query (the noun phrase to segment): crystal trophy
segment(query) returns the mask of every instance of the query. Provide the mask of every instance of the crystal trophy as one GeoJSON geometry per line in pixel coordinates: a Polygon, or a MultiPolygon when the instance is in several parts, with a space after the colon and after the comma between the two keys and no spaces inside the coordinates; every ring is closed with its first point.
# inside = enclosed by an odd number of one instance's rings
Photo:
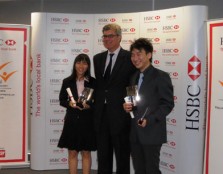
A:
{"type": "Polygon", "coordinates": [[[94,89],[86,87],[85,87],[78,99],[77,103],[77,107],[78,106],[80,107],[83,108],[83,103],[85,103],[91,100],[94,89]]]}

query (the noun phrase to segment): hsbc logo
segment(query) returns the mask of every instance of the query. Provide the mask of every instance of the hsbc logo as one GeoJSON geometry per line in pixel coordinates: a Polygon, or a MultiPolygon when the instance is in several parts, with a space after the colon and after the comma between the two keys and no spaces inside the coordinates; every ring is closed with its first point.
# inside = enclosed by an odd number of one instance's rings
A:
{"type": "Polygon", "coordinates": [[[160,42],[160,38],[149,38],[149,39],[152,43],[156,44],[160,42]]]}
{"type": "Polygon", "coordinates": [[[167,38],[166,41],[166,43],[175,43],[176,42],[176,38],[167,38]]]}
{"type": "Polygon", "coordinates": [[[50,140],[50,144],[58,144],[59,140],[60,139],[50,139],[49,142],[50,140]]]}
{"type": "Polygon", "coordinates": [[[63,22],[67,23],[68,21],[69,23],[69,18],[63,18],[63,22]]]}
{"type": "Polygon", "coordinates": [[[69,59],[65,58],[64,59],[56,58],[51,58],[50,61],[51,64],[67,64],[69,61],[69,59]]]}
{"type": "Polygon", "coordinates": [[[162,49],[162,52],[165,53],[178,53],[179,51],[179,49],[162,49]]]}
{"type": "Polygon", "coordinates": [[[122,22],[125,23],[132,23],[133,21],[133,19],[122,19],[122,22]]]}
{"type": "Polygon", "coordinates": [[[179,75],[178,72],[169,72],[169,74],[170,78],[175,79],[177,79],[179,75]]]}
{"type": "Polygon", "coordinates": [[[193,56],[188,62],[188,76],[194,81],[198,78],[200,77],[201,73],[201,61],[195,56],[193,56]]]}
{"type": "Polygon", "coordinates": [[[147,33],[157,32],[158,29],[156,28],[147,28],[146,32],[147,30],[147,33]]]}
{"type": "Polygon", "coordinates": [[[50,104],[53,105],[58,105],[59,103],[59,99],[50,99],[50,104]]]}
{"type": "Polygon", "coordinates": [[[178,32],[180,27],[179,25],[170,25],[168,26],[163,26],[162,30],[163,28],[163,32],[178,32]]]}
{"type": "Polygon", "coordinates": [[[164,48],[166,49],[162,49],[162,55],[165,56],[175,56],[179,55],[179,51],[181,51],[177,48],[164,48]]]}
{"type": "Polygon", "coordinates": [[[144,16],[144,20],[145,24],[147,22],[155,22],[160,21],[161,17],[159,16],[146,16],[145,18],[144,16]]]}
{"type": "Polygon", "coordinates": [[[90,34],[90,29],[84,28],[86,29],[74,28],[76,29],[72,29],[72,34],[85,35],[90,34]]]}
{"type": "Polygon", "coordinates": [[[76,23],[83,24],[87,22],[87,20],[83,19],[77,19],[79,20],[75,20],[76,23]]]}
{"type": "Polygon", "coordinates": [[[176,15],[174,14],[175,15],[170,15],[166,16],[167,21],[168,20],[171,20],[176,19],[176,15]]]}
{"type": "Polygon", "coordinates": [[[50,119],[50,125],[62,125],[64,123],[64,119],[50,119]]]}
{"type": "Polygon", "coordinates": [[[5,41],[6,45],[11,46],[13,46],[17,43],[13,40],[7,40],[5,41]]]}
{"type": "Polygon", "coordinates": [[[67,38],[51,38],[51,43],[54,44],[67,44],[69,41],[69,39],[67,38]]]}
{"type": "Polygon", "coordinates": [[[167,141],[167,146],[171,148],[174,148],[175,150],[176,146],[176,142],[172,141],[167,141]]]}
{"type": "Polygon", "coordinates": [[[71,51],[73,55],[76,55],[81,53],[85,53],[85,54],[89,53],[89,49],[85,49],[87,48],[83,49],[72,49],[71,51]]]}
{"type": "Polygon", "coordinates": [[[100,23],[106,23],[113,22],[111,23],[116,22],[116,19],[114,18],[99,18],[98,21],[100,23]]]}
{"type": "Polygon", "coordinates": [[[5,151],[6,150],[0,150],[0,158],[4,158],[6,154],[5,151]]]}
{"type": "Polygon", "coordinates": [[[85,29],[83,30],[85,33],[89,33],[91,31],[89,29],[85,29]]]}
{"type": "Polygon", "coordinates": [[[67,158],[62,158],[61,161],[63,162],[67,162],[68,161],[67,158]]]}
{"type": "Polygon", "coordinates": [[[6,41],[2,39],[0,39],[0,46],[6,45],[7,46],[15,46],[16,45],[16,41],[11,39],[6,40],[6,41]]]}
{"type": "Polygon", "coordinates": [[[61,79],[50,79],[50,84],[53,85],[61,85],[62,84],[61,79]]]}
{"type": "Polygon", "coordinates": [[[69,18],[63,18],[53,17],[50,19],[51,23],[56,24],[68,24],[69,22],[69,18]]]}
{"type": "Polygon", "coordinates": [[[171,164],[168,163],[164,161],[160,161],[160,166],[164,168],[166,168],[172,171],[176,168],[175,165],[171,164]]]}
{"type": "Polygon", "coordinates": [[[85,54],[90,52],[89,51],[88,49],[87,49],[83,49],[83,51],[85,54]]]}
{"type": "Polygon", "coordinates": [[[129,33],[133,33],[137,30],[134,28],[122,28],[122,32],[126,34],[129,33]]]}
{"type": "Polygon", "coordinates": [[[159,63],[160,65],[160,61],[158,60],[154,60],[154,64],[158,65],[159,63]]]}
{"type": "Polygon", "coordinates": [[[111,22],[115,22],[117,20],[115,18],[111,18],[110,21],[111,22]]]}
{"type": "Polygon", "coordinates": [[[165,119],[167,120],[167,124],[170,125],[176,126],[177,121],[175,120],[177,119],[170,118],[165,119]]]}

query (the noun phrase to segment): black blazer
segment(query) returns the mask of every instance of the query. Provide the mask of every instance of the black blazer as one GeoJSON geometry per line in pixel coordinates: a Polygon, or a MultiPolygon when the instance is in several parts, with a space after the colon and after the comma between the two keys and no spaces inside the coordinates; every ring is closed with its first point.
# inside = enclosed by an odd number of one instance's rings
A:
{"type": "Polygon", "coordinates": [[[125,50],[121,48],[121,49],[118,55],[109,80],[107,84],[103,77],[104,72],[105,68],[106,59],[108,51],[103,52],[96,55],[93,57],[95,74],[97,85],[96,83],[95,102],[95,125],[96,131],[100,131],[99,130],[101,123],[102,114],[104,106],[106,99],[106,106],[109,113],[108,117],[110,125],[110,129],[113,134],[118,133],[124,129],[128,128],[130,123],[130,117],[126,113],[123,108],[124,97],[126,96],[126,86],[128,85],[130,77],[136,69],[132,64],[130,52],[125,50]]]}
{"type": "MultiPolygon", "coordinates": [[[[59,96],[60,104],[62,106],[68,109],[66,111],[66,116],[73,116],[77,115],[81,113],[82,114],[89,114],[87,113],[92,112],[93,106],[92,102],[87,103],[90,105],[91,105],[91,109],[88,109],[81,111],[79,109],[75,109],[69,106],[69,99],[68,94],[66,90],[68,87],[70,88],[72,93],[75,100],[76,102],[78,99],[78,95],[76,83],[75,79],[72,79],[71,76],[66,78],[63,81],[59,96]]],[[[92,77],[91,76],[87,82],[85,79],[84,84],[84,86],[87,87],[94,89],[96,84],[96,80],[92,77]]],[[[94,98],[93,96],[92,99],[94,98]]]]}
{"type": "MultiPolygon", "coordinates": [[[[169,74],[150,65],[144,72],[144,78],[139,91],[140,100],[137,103],[137,109],[134,113],[135,117],[131,123],[131,129],[130,140],[133,142],[138,139],[142,144],[161,144],[167,142],[166,121],[166,117],[172,110],[174,106],[173,87],[169,74]],[[145,117],[148,121],[148,125],[144,128],[137,125],[137,122],[142,116],[146,110],[148,106],[148,111],[145,117]]],[[[133,76],[131,80],[131,85],[134,85],[138,83],[139,72],[136,72],[133,76]]]]}

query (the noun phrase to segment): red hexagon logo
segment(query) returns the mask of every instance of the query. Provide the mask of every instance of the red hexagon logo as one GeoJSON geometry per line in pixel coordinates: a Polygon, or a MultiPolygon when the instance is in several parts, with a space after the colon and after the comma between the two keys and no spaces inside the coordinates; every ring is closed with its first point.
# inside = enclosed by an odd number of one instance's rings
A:
{"type": "Polygon", "coordinates": [[[201,61],[195,56],[193,56],[188,62],[188,76],[194,81],[198,78],[200,77],[201,73],[201,61]]]}

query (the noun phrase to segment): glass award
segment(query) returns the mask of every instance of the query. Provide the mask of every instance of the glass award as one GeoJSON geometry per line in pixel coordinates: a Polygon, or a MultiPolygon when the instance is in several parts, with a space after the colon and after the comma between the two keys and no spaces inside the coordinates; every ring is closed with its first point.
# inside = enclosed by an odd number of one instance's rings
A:
{"type": "Polygon", "coordinates": [[[125,98],[127,98],[129,102],[131,102],[133,106],[133,110],[137,109],[137,103],[138,93],[138,89],[137,85],[133,85],[135,86],[130,86],[126,87],[127,95],[127,97],[125,98]]]}
{"type": "Polygon", "coordinates": [[[78,99],[77,106],[81,107],[82,109],[83,107],[83,103],[85,103],[91,100],[94,89],[86,87],[85,87],[78,99]]]}

